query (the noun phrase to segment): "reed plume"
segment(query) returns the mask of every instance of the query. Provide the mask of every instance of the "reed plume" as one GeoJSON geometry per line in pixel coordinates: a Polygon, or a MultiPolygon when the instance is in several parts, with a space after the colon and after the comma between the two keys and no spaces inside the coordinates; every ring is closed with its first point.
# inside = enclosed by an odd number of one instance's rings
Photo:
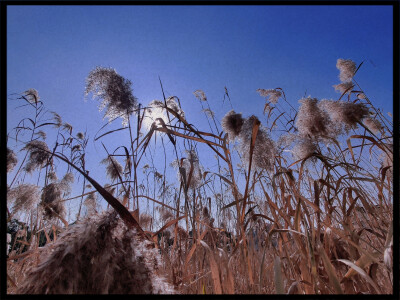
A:
{"type": "Polygon", "coordinates": [[[356,71],[356,64],[352,60],[338,59],[337,62],[336,66],[339,70],[340,72],[339,77],[342,82],[347,82],[352,81],[356,71]]]}
{"type": "Polygon", "coordinates": [[[156,249],[151,249],[150,242],[138,240],[135,230],[128,229],[122,220],[118,218],[115,212],[107,211],[99,215],[94,214],[78,222],[60,235],[55,244],[46,246],[53,248],[47,256],[41,258],[40,263],[29,271],[25,279],[18,288],[17,294],[149,294],[165,294],[174,292],[174,288],[159,274],[160,258],[156,249]]]}
{"type": "Polygon", "coordinates": [[[15,167],[17,165],[18,161],[17,157],[14,151],[7,147],[7,168],[7,173],[11,172],[15,167]]]}
{"type": "Polygon", "coordinates": [[[86,80],[85,96],[92,92],[94,96],[102,100],[101,104],[99,106],[99,111],[106,110],[103,118],[108,118],[109,122],[121,116],[123,126],[127,126],[129,115],[131,115],[137,107],[137,98],[133,95],[131,87],[131,82],[120,75],[112,68],[97,67],[90,72],[86,80]]]}
{"type": "Polygon", "coordinates": [[[45,167],[47,165],[51,155],[49,152],[50,151],[46,143],[42,141],[35,140],[26,144],[23,150],[27,150],[29,153],[28,161],[25,166],[24,168],[26,172],[31,173],[36,169],[45,167]]]}
{"type": "Polygon", "coordinates": [[[23,211],[29,212],[39,203],[41,194],[38,186],[31,184],[22,184],[14,188],[13,188],[7,192],[7,202],[10,203],[14,202],[13,208],[12,210],[14,214],[23,211]]]}
{"type": "Polygon", "coordinates": [[[228,132],[228,139],[232,141],[240,134],[244,121],[244,120],[241,113],[237,113],[233,110],[231,110],[224,116],[221,122],[221,125],[223,129],[227,134],[228,132]]]}
{"type": "MultiPolygon", "coordinates": [[[[276,149],[276,145],[267,132],[267,129],[261,125],[258,130],[255,142],[253,153],[253,162],[256,168],[265,169],[269,171],[273,171],[275,162],[276,149]]],[[[251,139],[253,128],[254,122],[259,119],[253,115],[246,119],[243,124],[242,129],[239,136],[240,138],[240,152],[242,153],[242,157],[245,162],[249,164],[250,154],[250,149],[251,139]]]]}

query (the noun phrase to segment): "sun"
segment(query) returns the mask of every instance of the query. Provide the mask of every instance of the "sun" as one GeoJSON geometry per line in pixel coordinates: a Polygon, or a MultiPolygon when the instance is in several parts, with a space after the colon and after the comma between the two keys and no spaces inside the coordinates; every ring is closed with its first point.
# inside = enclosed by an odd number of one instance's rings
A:
{"type": "Polygon", "coordinates": [[[164,122],[164,123],[168,123],[167,121],[167,117],[165,111],[165,109],[161,107],[159,101],[155,100],[151,102],[145,110],[145,113],[143,119],[143,123],[144,128],[148,131],[150,130],[154,122],[155,122],[156,127],[161,127],[161,126],[160,122],[156,119],[160,118],[165,121],[164,122]]]}
{"type": "MultiPolygon", "coordinates": [[[[143,124],[144,128],[148,131],[150,130],[154,122],[157,128],[162,126],[157,119],[162,119],[165,124],[170,124],[166,112],[165,105],[162,101],[156,100],[152,100],[145,109],[144,119],[143,120],[143,124]]],[[[176,101],[175,101],[173,97],[169,97],[171,98],[166,99],[166,104],[168,108],[173,110],[183,119],[185,115],[183,111],[176,101]]],[[[172,120],[177,118],[170,114],[171,121],[172,120]]]]}

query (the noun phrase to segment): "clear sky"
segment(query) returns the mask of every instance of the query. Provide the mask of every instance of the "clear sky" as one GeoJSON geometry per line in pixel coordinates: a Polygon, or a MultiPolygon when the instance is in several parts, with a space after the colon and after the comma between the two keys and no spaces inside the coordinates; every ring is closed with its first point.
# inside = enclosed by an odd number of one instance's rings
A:
{"type": "MultiPolygon", "coordinates": [[[[288,100],[294,107],[298,107],[298,100],[307,95],[321,99],[337,99],[341,96],[331,86],[340,83],[336,63],[338,58],[351,59],[358,64],[365,61],[355,78],[375,105],[386,112],[393,112],[393,14],[391,6],[346,5],[342,6],[268,6],[51,6],[17,6],[7,7],[7,94],[18,93],[33,87],[37,90],[47,109],[58,112],[64,120],[74,126],[74,132],[87,130],[92,138],[104,123],[95,101],[84,101],[85,78],[95,66],[112,67],[121,75],[132,81],[134,94],[144,106],[154,99],[162,99],[158,76],[160,76],[167,96],[175,95],[179,97],[187,119],[201,129],[208,130],[200,105],[193,95],[194,90],[202,89],[205,93],[219,121],[230,108],[227,102],[223,105],[224,87],[228,88],[234,110],[245,115],[256,114],[263,121],[264,98],[259,96],[255,89],[283,88],[288,100]]],[[[94,147],[90,141],[88,169],[98,168],[98,161],[106,156],[100,143],[94,147]]],[[[9,101],[7,115],[8,132],[15,126],[23,113],[15,109],[15,104],[9,101]]]]}

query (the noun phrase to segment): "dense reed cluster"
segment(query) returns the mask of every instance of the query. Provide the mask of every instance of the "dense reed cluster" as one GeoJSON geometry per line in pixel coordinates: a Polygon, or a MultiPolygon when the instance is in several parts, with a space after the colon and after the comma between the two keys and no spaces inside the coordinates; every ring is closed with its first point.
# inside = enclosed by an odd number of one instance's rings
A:
{"type": "Polygon", "coordinates": [[[174,292],[173,287],[168,284],[162,276],[156,274],[161,261],[158,252],[150,247],[150,242],[141,242],[137,240],[136,231],[128,229],[115,212],[106,211],[102,214],[89,216],[82,221],[75,224],[63,233],[55,243],[45,247],[51,247],[50,254],[42,259],[35,268],[28,275],[17,291],[17,293],[41,294],[149,294],[170,293],[174,292]]]}
{"type": "MultiPolygon", "coordinates": [[[[101,143],[105,158],[95,167],[87,165],[90,133],[78,131],[53,111],[49,117],[36,90],[30,89],[12,100],[27,102],[35,117],[8,133],[7,158],[7,230],[11,237],[7,250],[7,294],[168,294],[391,294],[393,288],[393,121],[376,108],[369,97],[353,79],[360,68],[351,60],[337,59],[340,83],[333,87],[340,92],[338,99],[301,98],[295,109],[281,88],[256,90],[266,100],[258,115],[246,115],[225,107],[222,116],[210,107],[214,105],[202,90],[196,90],[193,96],[210,129],[190,123],[184,111],[186,101],[164,95],[162,100],[154,100],[144,107],[133,94],[130,82],[110,68],[97,67],[87,76],[85,93],[101,99],[100,110],[105,109],[105,123],[92,142],[101,143]],[[100,172],[106,175],[108,183],[97,182],[100,172]],[[124,126],[112,122],[120,116],[124,126]],[[117,127],[104,131],[105,126],[112,124],[117,127]],[[119,136],[111,141],[106,139],[112,135],[119,136]]],[[[225,95],[230,100],[226,86],[225,95]]]]}

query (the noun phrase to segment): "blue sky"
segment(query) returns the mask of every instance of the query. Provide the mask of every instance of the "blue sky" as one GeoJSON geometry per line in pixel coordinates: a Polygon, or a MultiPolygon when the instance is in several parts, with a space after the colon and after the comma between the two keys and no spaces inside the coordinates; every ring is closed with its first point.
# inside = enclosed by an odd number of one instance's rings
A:
{"type": "MultiPolygon", "coordinates": [[[[391,6],[346,5],[342,6],[232,6],[18,6],[7,6],[7,94],[22,92],[30,88],[37,89],[48,110],[58,112],[64,120],[74,126],[74,132],[87,130],[92,138],[104,122],[95,101],[84,101],[85,78],[95,66],[113,67],[121,75],[132,81],[134,94],[144,106],[154,99],[162,99],[158,76],[160,76],[167,96],[178,95],[188,120],[199,128],[208,131],[208,125],[192,92],[201,88],[205,93],[219,121],[230,108],[227,102],[223,105],[224,87],[228,88],[234,109],[246,115],[255,114],[263,121],[264,99],[256,93],[256,88],[283,88],[288,101],[297,108],[299,99],[309,95],[321,99],[337,99],[341,96],[331,86],[340,83],[335,63],[338,58],[351,59],[358,64],[365,61],[355,78],[375,105],[385,112],[393,112],[393,14],[391,6]]],[[[15,126],[23,113],[21,109],[15,110],[15,103],[8,100],[7,133],[15,126]]],[[[93,147],[90,141],[89,161],[94,169],[97,162],[106,156],[100,143],[93,147]]],[[[106,180],[100,176],[99,182],[106,180]]]]}

